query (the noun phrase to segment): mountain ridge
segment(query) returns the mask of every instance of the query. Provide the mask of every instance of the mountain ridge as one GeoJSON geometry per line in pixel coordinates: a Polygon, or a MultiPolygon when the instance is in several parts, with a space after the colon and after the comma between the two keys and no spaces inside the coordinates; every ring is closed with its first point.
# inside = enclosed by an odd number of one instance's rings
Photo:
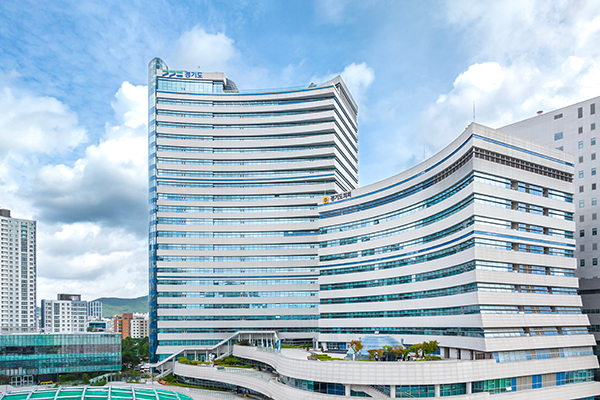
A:
{"type": "Polygon", "coordinates": [[[124,313],[149,313],[148,300],[148,295],[135,298],[104,297],[93,300],[94,301],[98,301],[102,303],[102,316],[105,318],[111,318],[115,315],[121,315],[124,313]]]}

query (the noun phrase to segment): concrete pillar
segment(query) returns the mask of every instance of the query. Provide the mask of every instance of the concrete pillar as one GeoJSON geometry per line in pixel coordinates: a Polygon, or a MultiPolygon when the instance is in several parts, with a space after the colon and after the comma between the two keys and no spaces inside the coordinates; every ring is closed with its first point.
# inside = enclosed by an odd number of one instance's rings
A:
{"type": "Polygon", "coordinates": [[[396,398],[396,386],[394,385],[390,385],[390,398],[396,398]]]}
{"type": "Polygon", "coordinates": [[[440,397],[440,385],[438,384],[436,384],[434,388],[435,393],[435,397],[440,397]]]}
{"type": "Polygon", "coordinates": [[[466,382],[466,394],[471,394],[472,392],[472,383],[470,382],[466,382]]]}
{"type": "Polygon", "coordinates": [[[345,385],[345,395],[346,397],[350,397],[351,395],[351,390],[350,385],[345,385]]]}

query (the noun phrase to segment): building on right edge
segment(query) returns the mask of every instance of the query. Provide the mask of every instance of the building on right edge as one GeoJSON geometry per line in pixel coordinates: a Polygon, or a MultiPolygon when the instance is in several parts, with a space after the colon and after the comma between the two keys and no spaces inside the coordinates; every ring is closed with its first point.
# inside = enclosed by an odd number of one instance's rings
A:
{"type": "Polygon", "coordinates": [[[595,106],[600,104],[600,97],[595,97],[569,106],[545,113],[538,112],[537,116],[499,128],[499,130],[570,153],[575,155],[574,197],[575,211],[575,235],[577,246],[574,253],[578,266],[576,274],[579,279],[579,290],[583,303],[583,312],[588,315],[596,341],[600,341],[600,268],[597,263],[600,257],[598,229],[599,225],[598,216],[599,211],[598,202],[599,194],[597,174],[600,167],[597,153],[600,153],[600,145],[596,145],[600,121],[595,106]]]}

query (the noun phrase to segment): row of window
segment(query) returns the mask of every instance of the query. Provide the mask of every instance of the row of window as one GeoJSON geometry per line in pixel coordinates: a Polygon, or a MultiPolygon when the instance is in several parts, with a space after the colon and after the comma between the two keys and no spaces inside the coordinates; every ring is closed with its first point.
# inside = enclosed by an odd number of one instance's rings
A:
{"type": "MultiPolygon", "coordinates": [[[[493,292],[516,293],[546,294],[563,295],[578,295],[576,288],[521,285],[485,283],[477,282],[468,284],[451,287],[422,291],[380,295],[360,296],[328,298],[321,298],[320,303],[325,305],[338,304],[363,303],[383,302],[432,298],[450,296],[475,292],[493,292]]],[[[388,317],[401,316],[394,313],[404,313],[404,310],[396,311],[361,312],[351,313],[332,313],[323,318],[365,318],[388,317]]]]}
{"type": "MultiPolygon", "coordinates": [[[[253,195],[203,195],[179,193],[159,193],[157,198],[158,200],[177,201],[195,201],[218,202],[268,201],[279,200],[303,199],[323,198],[323,193],[314,194],[314,193],[277,194],[253,195]]],[[[329,192],[328,194],[333,194],[333,192],[329,192]]]]}
{"type": "Polygon", "coordinates": [[[249,304],[193,304],[159,304],[157,308],[160,309],[301,309],[305,308],[314,309],[318,308],[318,303],[271,303],[249,304]]]}
{"type": "MultiPolygon", "coordinates": [[[[467,394],[467,385],[471,385],[472,393],[499,393],[529,390],[575,383],[592,381],[594,377],[593,370],[588,369],[573,371],[536,375],[480,381],[444,384],[439,384],[439,393],[440,397],[463,395],[467,394]]],[[[304,380],[280,375],[280,379],[283,384],[302,390],[333,395],[345,396],[345,388],[344,384],[304,380]]],[[[435,397],[435,385],[395,385],[394,398],[428,398],[435,397]]],[[[390,397],[390,385],[374,385],[373,388],[390,397]]],[[[356,394],[355,397],[368,397],[356,394]]]]}
{"type": "Polygon", "coordinates": [[[294,243],[272,244],[265,244],[259,245],[255,244],[225,245],[211,245],[189,244],[169,244],[159,243],[157,249],[162,250],[196,251],[244,251],[267,250],[278,250],[301,249],[315,249],[319,246],[315,243],[294,243]]]}
{"type": "Polygon", "coordinates": [[[334,96],[326,96],[328,97],[310,98],[287,100],[271,100],[249,101],[226,101],[194,100],[184,99],[162,98],[161,97],[157,98],[157,104],[185,105],[188,106],[217,107],[248,107],[261,106],[282,105],[286,105],[328,100],[332,99],[334,96]]]}
{"type": "MultiPolygon", "coordinates": [[[[287,164],[294,163],[301,163],[325,161],[334,159],[334,156],[325,156],[321,157],[302,158],[282,159],[277,159],[255,160],[250,159],[246,160],[224,160],[202,159],[185,159],[181,158],[157,157],[157,163],[187,165],[209,165],[228,166],[232,165],[236,166],[255,165],[287,164]]],[[[353,169],[356,171],[353,165],[353,169]]]]}
{"type": "MultiPolygon", "coordinates": [[[[473,238],[453,246],[440,250],[434,252],[421,255],[417,255],[398,260],[342,267],[323,269],[321,271],[321,275],[334,275],[354,273],[358,272],[375,271],[382,269],[397,268],[409,265],[412,265],[439,259],[453,255],[469,249],[475,246],[480,247],[495,248],[505,250],[512,250],[511,245],[490,243],[490,241],[479,238],[473,238]]],[[[434,249],[458,241],[455,239],[450,242],[435,246],[429,249],[424,249],[423,251],[434,249]]]]}
{"type": "Polygon", "coordinates": [[[182,218],[160,217],[156,219],[158,224],[167,225],[260,225],[279,224],[302,223],[309,223],[316,222],[317,218],[306,218],[302,217],[294,218],[268,218],[228,219],[196,218],[182,218]]]}
{"type": "Polygon", "coordinates": [[[180,279],[163,279],[159,278],[157,282],[158,285],[205,285],[216,286],[220,285],[224,286],[235,285],[286,285],[318,284],[318,279],[267,279],[245,280],[218,280],[180,279]]]}
{"type": "Polygon", "coordinates": [[[317,205],[289,206],[243,207],[211,207],[189,206],[159,205],[157,209],[158,212],[185,213],[255,213],[278,212],[282,212],[313,211],[317,210],[317,205]]]}
{"type": "Polygon", "coordinates": [[[320,285],[320,291],[352,289],[389,286],[392,286],[409,283],[420,282],[452,276],[476,270],[489,270],[503,272],[511,272],[558,276],[574,276],[574,271],[560,268],[536,266],[531,266],[476,260],[446,268],[418,274],[413,274],[389,278],[359,281],[327,284],[320,285]]]}
{"type": "Polygon", "coordinates": [[[257,182],[226,183],[215,183],[211,182],[207,183],[199,182],[171,181],[166,181],[160,180],[157,182],[158,186],[167,187],[192,188],[248,188],[271,187],[279,187],[300,186],[329,184],[333,183],[335,178],[334,174],[329,174],[329,179],[325,180],[294,181],[288,182],[257,183],[257,182]]]}
{"type": "Polygon", "coordinates": [[[533,360],[540,359],[563,358],[572,357],[589,356],[594,355],[593,351],[591,347],[571,347],[569,348],[535,349],[536,350],[523,350],[509,351],[495,352],[492,354],[496,362],[512,362],[533,360]]]}
{"type": "Polygon", "coordinates": [[[322,108],[309,110],[292,110],[276,112],[259,112],[237,113],[221,113],[186,111],[165,110],[161,109],[156,110],[156,115],[160,115],[187,118],[253,118],[272,117],[287,116],[309,114],[320,113],[335,110],[331,107],[322,108]]]}
{"type": "Polygon", "coordinates": [[[316,297],[319,293],[316,291],[263,291],[227,292],[211,292],[207,291],[191,292],[172,292],[160,291],[157,297],[164,297],[179,298],[183,297],[194,298],[241,298],[245,297],[249,298],[270,297],[316,297]]]}
{"type": "Polygon", "coordinates": [[[245,232],[210,232],[188,231],[157,231],[157,237],[197,238],[245,238],[268,237],[284,237],[303,236],[318,235],[317,231],[306,230],[308,231],[279,231],[251,232],[253,231],[245,232]]]}
{"type": "Polygon", "coordinates": [[[189,274],[193,273],[198,274],[222,274],[255,273],[286,273],[309,272],[315,272],[320,271],[318,267],[315,266],[311,267],[284,267],[262,268],[260,267],[256,268],[252,267],[242,268],[176,268],[168,267],[170,268],[158,267],[157,270],[158,273],[182,273],[189,274]]]}

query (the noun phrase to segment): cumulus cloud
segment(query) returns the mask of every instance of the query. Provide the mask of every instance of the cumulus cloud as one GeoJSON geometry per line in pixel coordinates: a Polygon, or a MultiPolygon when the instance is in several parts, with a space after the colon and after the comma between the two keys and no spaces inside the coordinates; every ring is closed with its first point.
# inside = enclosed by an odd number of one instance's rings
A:
{"type": "Polygon", "coordinates": [[[359,64],[354,63],[347,65],[341,73],[334,73],[321,77],[313,77],[311,81],[320,84],[326,82],[340,75],[343,79],[359,107],[359,117],[364,118],[367,113],[365,105],[368,90],[375,78],[374,70],[366,64],[366,61],[359,64]]]}
{"type": "Polygon", "coordinates": [[[77,160],[72,165],[60,164],[51,164],[43,166],[39,169],[31,185],[23,189],[23,197],[31,197],[33,205],[47,223],[70,223],[92,221],[114,227],[126,227],[144,237],[146,223],[147,153],[146,137],[147,99],[147,89],[143,86],[134,86],[125,81],[115,96],[116,100],[112,104],[115,114],[115,118],[121,125],[107,124],[105,138],[97,144],[89,145],[85,151],[85,156],[77,160]]]}
{"type": "Polygon", "coordinates": [[[0,102],[3,106],[3,110],[0,114],[0,156],[4,156],[10,151],[48,154],[63,153],[72,149],[86,140],[86,130],[79,126],[77,116],[68,106],[54,98],[34,95],[5,86],[0,93],[0,102]]]}
{"type": "Polygon", "coordinates": [[[227,70],[228,64],[238,55],[234,45],[234,40],[221,32],[214,34],[207,33],[204,29],[197,26],[182,35],[175,45],[170,58],[173,62],[173,66],[178,69],[199,70],[209,72],[222,72],[227,70]]]}
{"type": "Polygon", "coordinates": [[[594,45],[600,38],[600,4],[591,2],[578,3],[578,8],[567,2],[519,2],[485,3],[466,1],[447,3],[447,21],[453,26],[463,30],[464,43],[472,48],[475,61],[457,76],[450,91],[440,94],[436,101],[427,106],[420,116],[420,127],[413,139],[413,146],[410,150],[403,147],[404,157],[409,158],[424,149],[431,154],[447,144],[473,120],[473,103],[475,103],[475,121],[485,125],[499,127],[534,115],[538,110],[547,111],[595,96],[600,92],[600,49],[594,45]]]}
{"type": "Polygon", "coordinates": [[[112,105],[115,123],[106,123],[104,132],[96,143],[85,144],[86,130],[77,124],[77,115],[57,99],[49,97],[37,97],[6,86],[0,93],[0,98],[8,112],[0,114],[0,178],[1,206],[12,209],[14,217],[38,220],[38,299],[55,298],[57,291],[81,293],[88,299],[109,295],[118,296],[136,296],[147,293],[147,88],[124,82],[116,93],[112,105]],[[72,150],[82,156],[68,162],[72,150]]]}
{"type": "Polygon", "coordinates": [[[359,64],[353,63],[346,66],[341,74],[340,74],[344,80],[354,98],[359,104],[364,103],[364,99],[366,95],[367,90],[371,85],[375,78],[374,70],[367,65],[365,61],[359,64]]]}

